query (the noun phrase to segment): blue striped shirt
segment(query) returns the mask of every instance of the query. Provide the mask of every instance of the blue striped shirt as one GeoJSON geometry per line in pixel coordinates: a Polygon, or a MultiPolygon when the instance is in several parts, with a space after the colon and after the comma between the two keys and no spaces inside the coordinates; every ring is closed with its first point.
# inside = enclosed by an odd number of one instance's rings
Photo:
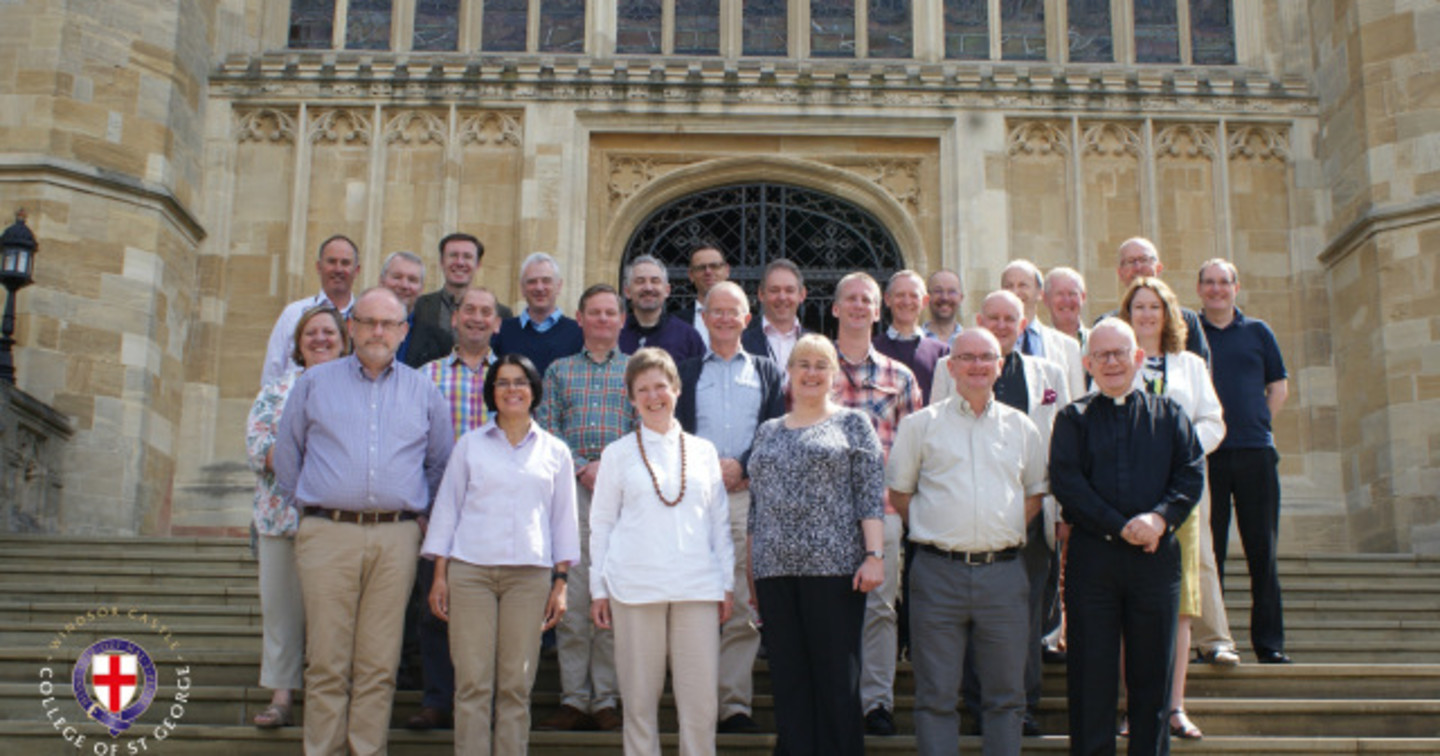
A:
{"type": "Polygon", "coordinates": [[[373,380],[366,375],[357,357],[352,355],[305,370],[292,389],[277,433],[273,462],[278,490],[285,501],[300,509],[310,506],[349,510],[427,510],[444,471],[454,440],[449,408],[435,385],[419,372],[396,361],[373,380]]]}

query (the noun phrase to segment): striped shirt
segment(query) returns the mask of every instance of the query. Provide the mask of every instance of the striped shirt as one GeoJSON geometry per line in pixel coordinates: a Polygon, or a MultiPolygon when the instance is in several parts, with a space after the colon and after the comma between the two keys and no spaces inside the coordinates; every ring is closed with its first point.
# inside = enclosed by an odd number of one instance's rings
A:
{"type": "Polygon", "coordinates": [[[453,351],[450,355],[432,361],[420,367],[420,372],[429,378],[437,387],[449,406],[456,440],[468,431],[479,427],[485,423],[487,416],[483,398],[483,386],[486,369],[497,360],[493,352],[488,352],[479,369],[471,369],[460,357],[458,351],[453,351]]]}
{"type": "Polygon", "coordinates": [[[549,432],[565,441],[571,451],[577,471],[589,462],[598,460],[607,445],[634,428],[634,411],[625,392],[624,374],[629,357],[613,346],[602,362],[594,361],[587,350],[556,360],[545,370],[543,398],[536,414],[537,421],[549,432]]]}

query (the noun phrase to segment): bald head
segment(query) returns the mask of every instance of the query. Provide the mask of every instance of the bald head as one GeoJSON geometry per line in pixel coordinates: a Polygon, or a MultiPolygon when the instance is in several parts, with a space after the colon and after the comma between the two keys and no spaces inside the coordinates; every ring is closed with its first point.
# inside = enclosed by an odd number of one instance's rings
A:
{"type": "Polygon", "coordinates": [[[993,292],[986,296],[976,317],[976,325],[994,335],[1000,346],[1002,355],[1008,355],[1013,350],[1020,333],[1026,326],[1023,303],[1015,294],[1004,290],[993,292]]]}
{"type": "Polygon", "coordinates": [[[1117,272],[1122,285],[1122,292],[1138,276],[1158,277],[1163,270],[1156,245],[1148,239],[1141,237],[1132,237],[1121,244],[1118,249],[1117,264],[1117,272]]]}

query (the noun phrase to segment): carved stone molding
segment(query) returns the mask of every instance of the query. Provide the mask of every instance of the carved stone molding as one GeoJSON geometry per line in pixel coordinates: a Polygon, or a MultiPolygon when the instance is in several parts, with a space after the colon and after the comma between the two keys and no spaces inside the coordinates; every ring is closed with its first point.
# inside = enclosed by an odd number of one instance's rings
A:
{"type": "Polygon", "coordinates": [[[1210,126],[1191,124],[1173,124],[1160,129],[1156,135],[1155,148],[1157,158],[1177,158],[1186,159],[1202,157],[1212,160],[1218,156],[1217,139],[1214,129],[1210,126]]]}
{"type": "Polygon", "coordinates": [[[1141,155],[1143,142],[1139,129],[1133,124],[1121,122],[1096,122],[1082,125],[1081,142],[1081,155],[1097,155],[1107,157],[1121,157],[1127,155],[1137,158],[1141,155]]]}
{"type": "Polygon", "coordinates": [[[462,116],[459,129],[460,145],[470,144],[521,147],[522,142],[522,126],[520,118],[513,114],[495,111],[486,111],[462,116]]]}
{"type": "Polygon", "coordinates": [[[294,144],[296,132],[296,120],[293,114],[284,110],[268,108],[260,108],[252,110],[237,112],[237,122],[235,134],[237,143],[254,142],[268,142],[282,144],[294,144]]]}
{"type": "Polygon", "coordinates": [[[441,116],[429,111],[403,110],[389,117],[385,125],[384,138],[386,144],[399,143],[409,145],[435,144],[444,147],[448,141],[448,131],[446,123],[441,116]]]}
{"type": "Polygon", "coordinates": [[[371,124],[369,114],[357,109],[338,109],[318,112],[311,124],[309,134],[310,142],[316,144],[328,143],[332,144],[369,145],[371,138],[371,124]]]}
{"type": "Polygon", "coordinates": [[[1035,156],[1068,155],[1070,150],[1068,131],[1068,123],[1061,121],[1038,120],[1020,122],[1011,128],[1008,139],[1008,154],[1035,156]]]}
{"type": "Polygon", "coordinates": [[[1233,160],[1246,160],[1287,162],[1290,158],[1289,141],[1289,130],[1285,126],[1264,124],[1237,126],[1232,128],[1228,136],[1228,157],[1233,160]]]}
{"type": "Polygon", "coordinates": [[[893,158],[895,159],[858,161],[852,160],[832,160],[825,162],[861,176],[876,184],[899,203],[912,215],[918,213],[922,199],[920,171],[922,162],[920,158],[893,158]]]}
{"type": "Polygon", "coordinates": [[[626,154],[613,154],[608,156],[606,174],[608,197],[612,207],[619,204],[656,179],[684,166],[698,162],[700,158],[681,156],[658,157],[654,156],[626,154]]]}

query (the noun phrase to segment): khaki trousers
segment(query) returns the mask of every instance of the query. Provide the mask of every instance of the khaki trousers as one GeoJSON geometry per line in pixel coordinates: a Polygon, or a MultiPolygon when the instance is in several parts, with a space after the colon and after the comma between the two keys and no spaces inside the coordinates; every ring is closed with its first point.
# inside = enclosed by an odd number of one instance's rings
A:
{"type": "Polygon", "coordinates": [[[896,673],[898,649],[898,632],[896,602],[899,595],[901,574],[900,544],[903,528],[899,514],[886,514],[884,518],[884,583],[867,594],[862,640],[860,695],[863,714],[881,706],[894,711],[894,693],[893,686],[896,673]]]}
{"type": "Polygon", "coordinates": [[[296,559],[301,579],[306,615],[312,631],[307,634],[307,664],[305,675],[304,745],[307,756],[344,755],[366,756],[385,753],[403,632],[404,610],[413,583],[420,542],[419,526],[415,521],[368,525],[335,522],[319,517],[302,517],[296,539],[296,559]]]}
{"type": "Polygon", "coordinates": [[[570,566],[567,583],[567,610],[556,630],[557,652],[560,665],[562,694],[561,703],[588,712],[618,706],[619,690],[616,673],[613,631],[595,628],[590,620],[589,547],[590,533],[589,518],[592,492],[577,484],[576,499],[582,555],[580,561],[570,566]]]}
{"type": "Polygon", "coordinates": [[[262,535],[258,537],[259,586],[262,614],[263,649],[259,683],[263,687],[275,690],[297,690],[303,687],[305,639],[305,611],[299,575],[296,567],[294,538],[262,535]]]}
{"type": "Polygon", "coordinates": [[[450,603],[450,650],[455,669],[455,753],[460,755],[475,754],[479,756],[523,754],[527,751],[530,722],[530,695],[536,675],[545,607],[550,588],[549,567],[496,566],[482,567],[451,559],[447,568],[450,603]],[[492,702],[494,712],[492,745],[492,702]]]}
{"type": "Polygon", "coordinates": [[[625,756],[661,756],[658,726],[658,707],[664,685],[668,655],[679,723],[679,753],[683,756],[714,755],[717,712],[716,691],[719,643],[717,602],[708,601],[626,604],[613,599],[610,603],[614,627],[615,654],[624,709],[623,739],[625,756]]]}
{"type": "Polygon", "coordinates": [[[1215,553],[1213,535],[1209,526],[1211,514],[1211,500],[1207,484],[1196,505],[1199,535],[1199,560],[1200,615],[1192,620],[1191,646],[1203,652],[1209,652],[1221,647],[1234,651],[1235,645],[1228,622],[1228,616],[1223,600],[1222,588],[1215,553]]]}
{"type": "Polygon", "coordinates": [[[753,668],[760,644],[760,636],[749,604],[750,594],[747,576],[746,544],[748,513],[751,498],[748,489],[728,494],[731,534],[735,557],[734,609],[731,618],[722,626],[719,649],[718,716],[720,720],[742,713],[748,716],[752,713],[753,681],[753,668]]]}

